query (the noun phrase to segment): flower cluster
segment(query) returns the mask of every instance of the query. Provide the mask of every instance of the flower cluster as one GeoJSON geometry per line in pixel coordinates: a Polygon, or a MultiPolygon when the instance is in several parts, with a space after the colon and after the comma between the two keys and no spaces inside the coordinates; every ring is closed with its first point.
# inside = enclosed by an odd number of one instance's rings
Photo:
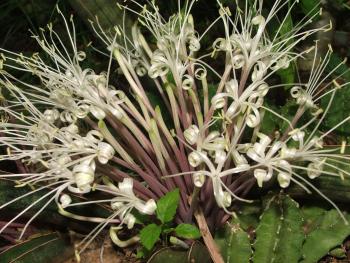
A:
{"type": "MultiPolygon", "coordinates": [[[[348,156],[326,147],[324,140],[332,131],[350,119],[350,116],[329,131],[319,131],[320,126],[338,89],[347,84],[340,85],[336,78],[321,88],[320,84],[326,82],[334,71],[323,78],[322,73],[329,60],[331,48],[324,60],[314,60],[308,83],[286,83],[270,84],[277,71],[287,68],[309,50],[296,54],[293,49],[304,39],[315,32],[328,30],[330,26],[302,31],[308,20],[303,21],[287,33],[281,35],[284,19],[272,36],[267,31],[268,24],[279,16],[287,17],[296,2],[277,0],[272,5],[268,14],[263,16],[263,1],[254,1],[253,6],[238,7],[234,16],[229,9],[220,4],[219,17],[202,35],[195,30],[191,9],[196,1],[187,1],[177,14],[165,20],[152,0],[149,7],[139,6],[140,13],[123,5],[124,10],[137,13],[140,25],[156,39],[152,46],[135,24],[129,39],[123,26],[116,26],[114,32],[103,32],[99,26],[93,28],[110,51],[107,72],[96,73],[90,68],[82,68],[81,63],[87,55],[77,48],[74,24],[63,17],[70,43],[66,47],[50,24],[40,37],[35,36],[42,49],[51,60],[49,64],[36,53],[30,58],[3,50],[2,65],[0,83],[5,98],[1,106],[0,146],[7,148],[7,153],[0,156],[0,160],[12,160],[18,163],[19,173],[0,175],[5,178],[19,178],[16,182],[21,186],[29,185],[39,187],[28,194],[50,187],[54,189],[40,199],[50,198],[42,210],[52,201],[56,201],[61,214],[77,219],[107,224],[126,224],[129,229],[135,225],[134,210],[151,216],[156,210],[156,200],[174,188],[180,188],[181,197],[176,221],[192,221],[193,206],[189,199],[198,199],[198,204],[213,227],[220,225],[228,218],[234,200],[250,202],[243,198],[255,184],[262,188],[267,182],[276,180],[281,188],[287,188],[292,181],[309,191],[309,187],[317,191],[305,176],[312,180],[322,174],[336,175],[350,174],[336,166],[348,162],[348,156]],[[293,119],[289,119],[267,105],[266,98],[272,89],[280,89],[289,84],[291,99],[298,108],[293,119]],[[67,211],[70,206],[90,204],[105,202],[113,212],[109,218],[99,218],[80,216],[67,211]],[[202,48],[201,38],[216,24],[221,21],[225,36],[213,40],[211,47],[202,48]],[[274,115],[283,123],[285,128],[269,134],[262,130],[265,112],[274,115]],[[93,200],[75,204],[69,194],[86,194],[93,191],[99,191],[108,196],[107,200],[93,200]],[[116,88],[109,82],[114,59],[118,65],[120,74],[126,79],[127,87],[116,88]],[[12,70],[32,73],[41,84],[27,83],[8,73],[12,70]],[[325,95],[330,97],[328,107],[323,110],[318,103],[325,95]],[[163,103],[155,104],[149,96],[157,92],[163,103]],[[218,60],[224,67],[215,70],[212,63],[218,60]],[[145,84],[144,77],[153,81],[149,86],[145,84]],[[300,120],[305,115],[308,121],[300,120]]],[[[33,206],[30,206],[11,221],[15,220],[33,206]]]]}

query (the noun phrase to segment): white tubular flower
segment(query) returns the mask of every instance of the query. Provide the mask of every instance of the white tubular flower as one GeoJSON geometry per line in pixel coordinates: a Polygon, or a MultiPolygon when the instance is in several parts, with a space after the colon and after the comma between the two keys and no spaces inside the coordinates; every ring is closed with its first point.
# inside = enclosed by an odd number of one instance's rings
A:
{"type": "Polygon", "coordinates": [[[266,135],[262,133],[258,133],[258,136],[260,139],[259,143],[255,143],[252,148],[248,150],[247,155],[252,159],[258,162],[259,158],[260,157],[264,157],[265,155],[266,150],[267,146],[271,143],[271,139],[266,135]]]}
{"type": "Polygon", "coordinates": [[[268,68],[264,62],[260,61],[258,61],[257,64],[255,64],[253,72],[251,76],[252,81],[255,82],[261,80],[262,80],[266,73],[268,68]]]}
{"type": "Polygon", "coordinates": [[[211,99],[211,103],[215,109],[222,109],[226,104],[226,98],[225,100],[226,95],[222,93],[220,93],[216,95],[211,99]]]}
{"type": "Polygon", "coordinates": [[[118,187],[120,191],[127,195],[132,196],[134,196],[133,187],[133,180],[130,178],[124,178],[123,181],[118,183],[118,187]]]}
{"type": "Polygon", "coordinates": [[[273,172],[272,174],[272,169],[269,168],[268,171],[267,171],[263,169],[255,169],[254,172],[254,176],[257,180],[258,186],[261,187],[262,187],[263,183],[268,181],[272,178],[273,172]]]}
{"type": "Polygon", "coordinates": [[[223,51],[231,51],[231,45],[230,41],[224,38],[218,38],[213,42],[212,46],[214,50],[223,51]]]}
{"type": "Polygon", "coordinates": [[[313,101],[312,96],[305,90],[302,87],[298,86],[294,86],[291,90],[290,92],[292,97],[296,99],[297,104],[304,106],[308,108],[315,108],[316,106],[313,101]]]}
{"type": "Polygon", "coordinates": [[[194,80],[190,75],[186,74],[183,76],[184,78],[182,82],[182,89],[187,90],[193,89],[192,88],[194,83],[194,80]]]}
{"type": "Polygon", "coordinates": [[[210,143],[217,139],[220,135],[220,132],[216,131],[213,131],[209,133],[207,137],[206,137],[204,142],[206,143],[210,143]]]}
{"type": "Polygon", "coordinates": [[[190,125],[184,132],[184,136],[186,140],[190,145],[194,145],[198,141],[200,133],[200,132],[197,126],[195,125],[190,125]]]}
{"type": "Polygon", "coordinates": [[[247,126],[251,128],[254,128],[260,124],[261,120],[259,111],[255,107],[251,107],[251,110],[254,112],[250,114],[249,113],[246,119],[247,126]]]}
{"type": "Polygon", "coordinates": [[[238,83],[237,79],[232,79],[225,84],[225,89],[227,93],[234,94],[238,99],[238,83]]]}
{"type": "Polygon", "coordinates": [[[44,114],[44,118],[47,122],[51,123],[54,123],[59,117],[59,113],[57,109],[48,109],[44,111],[43,116],[44,114]]]}
{"type": "Polygon", "coordinates": [[[280,170],[282,170],[278,173],[277,178],[278,182],[281,188],[287,188],[290,184],[291,179],[292,175],[292,169],[290,163],[285,160],[278,160],[274,165],[280,170]]]}
{"type": "Polygon", "coordinates": [[[232,202],[232,198],[231,194],[226,191],[223,191],[220,178],[218,177],[212,177],[213,189],[214,194],[217,204],[220,208],[226,208],[230,206],[232,202]]]}
{"type": "Polygon", "coordinates": [[[296,157],[298,152],[296,148],[290,148],[286,145],[283,145],[281,151],[281,157],[284,158],[294,158],[296,157]]]}
{"type": "Polygon", "coordinates": [[[68,206],[72,203],[72,201],[71,197],[67,194],[62,194],[64,195],[61,195],[60,199],[60,203],[62,207],[62,208],[66,208],[68,206]]]}
{"type": "Polygon", "coordinates": [[[113,147],[109,144],[104,142],[99,142],[97,148],[97,156],[98,160],[101,164],[105,164],[111,159],[112,159],[115,153],[115,151],[113,147]]]}
{"type": "Polygon", "coordinates": [[[290,185],[291,175],[290,173],[284,172],[279,172],[277,176],[277,179],[279,184],[281,188],[286,188],[290,185]]]}
{"type": "Polygon", "coordinates": [[[294,141],[299,142],[302,144],[303,144],[304,138],[305,136],[305,132],[300,130],[301,129],[295,129],[290,132],[289,133],[294,141]]]}
{"type": "Polygon", "coordinates": [[[279,59],[271,66],[269,67],[273,70],[286,69],[289,67],[290,63],[289,60],[291,59],[287,56],[283,56],[283,57],[279,59]]]}
{"type": "MultiPolygon", "coordinates": [[[[95,168],[93,160],[91,163],[91,161],[89,162],[84,162],[75,166],[74,165],[73,172],[74,182],[77,186],[78,190],[82,193],[87,193],[91,191],[92,183],[94,182],[95,176],[95,168]]],[[[71,191],[74,192],[74,191],[75,190],[71,191]]]]}
{"type": "Polygon", "coordinates": [[[149,199],[145,204],[140,203],[136,203],[135,206],[135,207],[140,213],[148,215],[153,215],[156,209],[157,208],[156,203],[153,199],[149,199]]]}
{"type": "Polygon", "coordinates": [[[148,71],[148,73],[151,78],[155,78],[159,77],[164,76],[169,72],[169,68],[167,59],[164,54],[161,50],[156,50],[155,52],[154,50],[151,60],[151,65],[148,71]]]}
{"type": "Polygon", "coordinates": [[[324,163],[326,162],[326,158],[315,158],[307,167],[307,174],[310,179],[314,179],[318,177],[322,174],[324,163]]]}
{"type": "Polygon", "coordinates": [[[204,185],[206,178],[205,174],[199,171],[200,172],[195,172],[192,177],[193,178],[193,182],[196,187],[200,188],[204,185]]]}
{"type": "Polygon", "coordinates": [[[135,216],[133,216],[133,215],[129,213],[127,214],[123,217],[121,218],[122,222],[124,222],[127,226],[128,229],[132,229],[134,227],[136,220],[135,216]]]}
{"type": "Polygon", "coordinates": [[[216,152],[215,150],[215,158],[214,162],[218,164],[223,164],[226,160],[226,156],[227,156],[225,151],[221,150],[217,150],[216,152]]]}
{"type": "Polygon", "coordinates": [[[232,65],[234,69],[239,69],[243,67],[246,63],[246,59],[245,59],[244,55],[237,53],[239,54],[234,54],[232,58],[232,65]]]}
{"type": "Polygon", "coordinates": [[[154,214],[157,207],[155,202],[152,198],[145,202],[141,200],[134,194],[133,187],[133,179],[129,178],[124,178],[123,181],[118,183],[118,188],[113,188],[116,193],[114,193],[118,196],[111,200],[111,208],[116,211],[118,211],[119,217],[122,223],[126,224],[129,229],[133,228],[136,221],[136,218],[129,212],[134,208],[143,214],[150,215],[154,214]]]}
{"type": "Polygon", "coordinates": [[[198,151],[195,151],[191,152],[188,156],[188,160],[190,165],[195,168],[196,167],[200,165],[203,161],[203,159],[202,155],[207,155],[203,152],[198,151]]]}
{"type": "Polygon", "coordinates": [[[248,164],[248,162],[246,158],[236,150],[232,150],[231,153],[231,155],[236,166],[236,167],[240,167],[244,165],[244,166],[248,164]]]}

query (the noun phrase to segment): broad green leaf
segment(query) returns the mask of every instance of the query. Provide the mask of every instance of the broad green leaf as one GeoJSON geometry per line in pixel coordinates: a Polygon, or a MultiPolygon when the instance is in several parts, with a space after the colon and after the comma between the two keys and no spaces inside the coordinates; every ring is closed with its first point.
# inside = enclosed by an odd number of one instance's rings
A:
{"type": "Polygon", "coordinates": [[[156,213],[157,217],[163,224],[172,221],[174,217],[175,216],[179,201],[180,196],[179,191],[179,189],[172,190],[174,191],[169,192],[158,200],[157,205],[156,213]]]}
{"type": "MultiPolygon", "coordinates": [[[[329,252],[333,248],[339,245],[344,241],[346,237],[350,235],[350,226],[345,224],[338,213],[335,209],[333,209],[324,214],[319,223],[318,227],[311,231],[307,236],[304,244],[302,250],[303,259],[300,263],[312,263],[316,262],[329,252]]],[[[348,220],[350,219],[348,216],[348,220]]]]}
{"type": "Polygon", "coordinates": [[[201,235],[199,230],[196,226],[189,224],[179,224],[175,229],[175,234],[179,237],[187,239],[196,239],[200,238],[201,235]]]}
{"type": "Polygon", "coordinates": [[[151,250],[154,246],[155,244],[158,240],[160,236],[161,232],[161,227],[155,224],[149,224],[140,231],[140,239],[141,243],[147,250],[151,250]]]}
{"type": "Polygon", "coordinates": [[[262,215],[261,220],[256,231],[256,240],[254,244],[254,248],[255,252],[253,258],[253,263],[278,262],[285,262],[287,258],[289,263],[297,263],[301,255],[301,248],[304,240],[304,236],[302,227],[303,221],[302,215],[297,203],[289,197],[284,195],[276,195],[268,203],[266,209],[262,215]]]}
{"type": "Polygon", "coordinates": [[[221,229],[215,234],[215,241],[219,248],[225,262],[228,263],[244,263],[249,262],[250,258],[251,258],[252,250],[248,234],[241,228],[240,223],[238,219],[234,219],[231,223],[228,223],[221,229]]]}
{"type": "Polygon", "coordinates": [[[74,254],[73,247],[68,240],[61,235],[57,233],[51,233],[43,235],[27,240],[12,247],[0,253],[0,262],[8,263],[12,262],[15,263],[34,263],[61,262],[66,259],[70,257],[74,254]]]}

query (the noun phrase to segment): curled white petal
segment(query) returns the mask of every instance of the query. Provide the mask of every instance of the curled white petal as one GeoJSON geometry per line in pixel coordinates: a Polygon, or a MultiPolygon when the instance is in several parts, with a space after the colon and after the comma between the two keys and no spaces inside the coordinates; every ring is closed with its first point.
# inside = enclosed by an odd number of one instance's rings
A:
{"type": "Polygon", "coordinates": [[[188,90],[192,89],[194,82],[193,78],[189,75],[185,74],[187,75],[184,75],[184,80],[182,82],[182,87],[184,90],[188,90]]]}
{"type": "Polygon", "coordinates": [[[226,159],[226,152],[222,150],[218,150],[216,151],[215,152],[215,158],[214,162],[218,164],[224,163],[226,159]]]}
{"type": "Polygon", "coordinates": [[[291,178],[291,174],[286,172],[280,172],[279,174],[278,172],[277,179],[279,184],[281,188],[287,188],[290,184],[291,178]]]}
{"type": "Polygon", "coordinates": [[[123,181],[118,183],[118,187],[120,191],[130,196],[134,196],[133,187],[133,179],[129,178],[124,178],[123,181]]]}
{"type": "Polygon", "coordinates": [[[212,98],[211,102],[213,106],[215,109],[219,109],[223,108],[226,104],[226,99],[225,101],[226,94],[220,93],[216,95],[212,98]]]}
{"type": "Polygon", "coordinates": [[[193,152],[192,152],[188,155],[188,159],[189,163],[192,167],[196,167],[202,163],[203,161],[203,157],[202,159],[201,153],[200,153],[196,151],[193,152]]]}
{"type": "Polygon", "coordinates": [[[101,164],[105,164],[111,159],[112,159],[115,153],[115,151],[113,147],[109,144],[104,142],[100,142],[98,143],[97,152],[98,150],[97,155],[98,160],[101,164]]]}
{"type": "Polygon", "coordinates": [[[186,140],[190,145],[194,145],[197,141],[199,137],[200,132],[197,126],[196,125],[192,125],[184,131],[184,136],[186,140]]]}
{"type": "Polygon", "coordinates": [[[272,177],[272,171],[267,171],[263,169],[259,169],[259,168],[254,170],[254,176],[257,180],[258,186],[262,188],[263,182],[269,181],[272,177]]]}
{"type": "Polygon", "coordinates": [[[205,174],[199,171],[200,172],[195,172],[192,177],[193,178],[193,182],[195,186],[200,188],[204,185],[206,178],[205,174]]]}
{"type": "Polygon", "coordinates": [[[140,202],[135,205],[135,207],[140,213],[150,215],[154,214],[155,211],[157,207],[156,203],[153,199],[149,199],[146,203],[140,202]]]}
{"type": "Polygon", "coordinates": [[[85,190],[89,190],[91,189],[91,185],[94,181],[94,174],[95,172],[92,166],[90,165],[84,164],[81,164],[74,166],[73,171],[74,181],[79,189],[83,191],[85,190]]]}
{"type": "Polygon", "coordinates": [[[57,109],[48,109],[46,110],[45,110],[43,114],[44,116],[44,118],[47,122],[52,123],[56,121],[59,117],[59,113],[57,109]]]}
{"type": "Polygon", "coordinates": [[[72,201],[71,197],[67,194],[62,194],[64,195],[61,195],[60,199],[60,203],[63,209],[64,208],[65,208],[72,203],[72,201]]]}

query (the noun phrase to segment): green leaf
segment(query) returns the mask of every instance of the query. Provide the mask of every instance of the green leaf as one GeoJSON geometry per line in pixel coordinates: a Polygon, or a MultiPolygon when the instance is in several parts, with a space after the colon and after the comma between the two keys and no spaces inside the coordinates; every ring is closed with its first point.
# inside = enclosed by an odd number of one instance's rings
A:
{"type": "Polygon", "coordinates": [[[252,250],[248,234],[242,229],[240,223],[238,219],[234,219],[231,223],[226,224],[224,228],[220,229],[215,236],[215,241],[219,248],[225,262],[230,263],[245,263],[250,261],[252,250]]]}
{"type": "Polygon", "coordinates": [[[317,228],[310,232],[306,239],[302,249],[303,260],[300,262],[305,263],[312,263],[316,262],[324,256],[333,248],[334,248],[342,243],[346,237],[350,235],[350,226],[345,224],[338,213],[335,209],[333,209],[325,213],[322,218],[321,217],[317,228]]]}
{"type": "Polygon", "coordinates": [[[172,190],[174,191],[169,192],[158,200],[157,205],[156,213],[157,217],[163,224],[172,221],[174,217],[175,216],[179,201],[180,196],[179,191],[179,189],[172,190]]]}
{"type": "Polygon", "coordinates": [[[182,238],[189,239],[196,239],[200,238],[201,235],[199,230],[196,226],[189,224],[180,224],[175,228],[175,232],[177,236],[182,238]]]}
{"type": "Polygon", "coordinates": [[[49,233],[38,237],[27,240],[12,247],[0,253],[0,261],[3,262],[30,263],[34,262],[36,263],[59,262],[69,258],[74,254],[73,247],[68,240],[61,235],[57,233],[49,233]]]}
{"type": "Polygon", "coordinates": [[[160,236],[161,232],[161,227],[155,224],[149,224],[140,231],[140,239],[141,243],[147,250],[151,250],[154,246],[155,244],[158,240],[160,236]]]}
{"type": "Polygon", "coordinates": [[[253,262],[257,263],[274,262],[285,262],[287,258],[289,263],[297,263],[301,255],[301,248],[304,240],[304,236],[302,227],[303,221],[302,215],[297,203],[289,197],[284,195],[277,195],[268,202],[265,212],[262,214],[260,223],[256,231],[256,241],[254,244],[255,253],[253,257],[253,262]]]}

